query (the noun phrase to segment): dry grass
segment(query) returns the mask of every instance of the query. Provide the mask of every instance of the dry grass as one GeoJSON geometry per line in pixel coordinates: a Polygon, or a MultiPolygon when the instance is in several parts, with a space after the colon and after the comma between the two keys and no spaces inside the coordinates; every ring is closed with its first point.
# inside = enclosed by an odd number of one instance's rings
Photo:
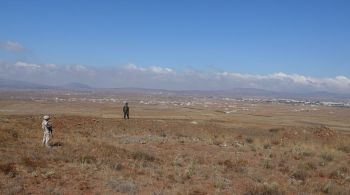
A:
{"type": "MultiPolygon", "coordinates": [[[[318,125],[307,125],[293,121],[305,119],[305,116],[294,116],[287,120],[272,114],[275,110],[292,109],[281,105],[268,105],[272,108],[262,105],[258,112],[266,112],[273,117],[265,117],[236,113],[232,115],[206,110],[200,110],[177,107],[172,110],[167,107],[135,106],[139,115],[148,116],[123,120],[116,117],[103,117],[118,109],[111,104],[88,104],[80,105],[76,103],[52,104],[30,102],[26,105],[16,102],[22,106],[42,107],[41,113],[50,105],[56,112],[52,120],[56,129],[50,148],[43,147],[41,143],[40,114],[34,114],[36,110],[31,110],[26,113],[8,113],[0,115],[0,194],[208,194],[259,194],[263,195],[286,194],[317,194],[321,193],[336,194],[345,194],[350,187],[349,134],[338,132],[330,138],[313,134],[318,125]],[[101,115],[83,115],[88,111],[102,112],[101,115]],[[186,117],[180,118],[166,116],[182,116],[186,113],[186,117]],[[69,115],[59,113],[71,111],[69,115]]],[[[344,116],[348,116],[343,110],[339,110],[344,116]]],[[[320,120],[328,120],[319,115],[320,120]]]]}
{"type": "Polygon", "coordinates": [[[242,194],[247,195],[282,195],[286,193],[283,190],[279,189],[279,187],[278,183],[274,182],[271,183],[269,184],[270,183],[258,184],[254,184],[247,188],[245,192],[242,194]]]}

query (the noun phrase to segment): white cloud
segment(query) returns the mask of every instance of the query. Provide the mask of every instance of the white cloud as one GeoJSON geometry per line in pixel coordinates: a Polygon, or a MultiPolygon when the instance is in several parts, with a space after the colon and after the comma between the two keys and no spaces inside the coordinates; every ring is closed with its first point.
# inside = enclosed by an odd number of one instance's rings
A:
{"type": "Polygon", "coordinates": [[[46,68],[52,70],[59,68],[56,66],[58,65],[52,64],[48,64],[44,65],[45,67],[46,68]]]}
{"type": "Polygon", "coordinates": [[[76,65],[67,65],[65,69],[69,72],[78,73],[90,75],[90,76],[95,74],[95,71],[94,70],[87,67],[79,64],[74,64],[76,65]]]}
{"type": "Polygon", "coordinates": [[[129,64],[124,67],[126,70],[133,71],[146,72],[147,70],[147,69],[140,67],[139,67],[134,64],[129,64]]]}
{"type": "Polygon", "coordinates": [[[165,67],[165,68],[157,66],[153,66],[149,67],[146,68],[137,66],[134,64],[129,64],[125,66],[124,69],[129,71],[136,72],[150,73],[162,75],[164,74],[168,74],[175,73],[175,71],[173,69],[165,67]]]}
{"type": "Polygon", "coordinates": [[[5,42],[3,42],[1,43],[0,41],[0,48],[10,51],[15,52],[19,52],[25,50],[24,46],[17,42],[9,41],[5,42]]]}
{"type": "Polygon", "coordinates": [[[168,68],[164,68],[156,66],[151,66],[149,69],[150,72],[157,74],[165,74],[174,73],[174,71],[172,69],[168,68]]]}
{"type": "Polygon", "coordinates": [[[28,63],[21,61],[17,61],[13,66],[16,68],[20,69],[31,70],[38,70],[42,67],[40,65],[36,64],[28,63]]]}
{"type": "Polygon", "coordinates": [[[20,61],[11,64],[0,60],[0,76],[3,78],[19,78],[34,82],[51,82],[51,84],[63,84],[69,82],[80,82],[99,87],[131,87],[152,88],[175,89],[192,89],[211,90],[222,89],[245,88],[255,88],[278,91],[293,92],[322,91],[345,93],[350,93],[350,78],[343,75],[332,77],[314,77],[297,74],[289,74],[281,72],[263,75],[249,74],[244,74],[233,72],[204,72],[193,70],[176,71],[170,68],[157,66],[143,67],[131,64],[117,68],[107,68],[93,69],[83,65],[69,65],[65,66],[52,64],[38,64],[20,61]]]}

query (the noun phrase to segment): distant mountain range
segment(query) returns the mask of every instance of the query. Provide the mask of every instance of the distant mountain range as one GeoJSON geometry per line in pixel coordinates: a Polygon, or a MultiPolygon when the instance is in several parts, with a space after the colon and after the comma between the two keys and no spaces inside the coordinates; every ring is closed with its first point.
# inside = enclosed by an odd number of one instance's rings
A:
{"type": "Polygon", "coordinates": [[[88,85],[82,83],[74,82],[58,86],[44,85],[23,81],[14,80],[0,79],[0,89],[5,90],[67,90],[90,91],[102,91],[119,92],[136,93],[143,94],[141,93],[152,94],[177,95],[186,95],[193,96],[191,95],[210,96],[235,97],[236,98],[282,98],[305,99],[309,99],[313,100],[317,99],[324,100],[344,100],[342,99],[350,100],[350,94],[342,94],[332,93],[324,91],[320,91],[301,93],[278,92],[261,89],[251,88],[236,88],[225,90],[170,90],[156,89],[134,88],[94,88],[88,85]]]}
{"type": "Polygon", "coordinates": [[[86,89],[84,90],[91,89],[93,88],[85,84],[73,82],[74,83],[69,83],[59,86],[55,86],[38,84],[30,82],[14,80],[2,79],[0,79],[0,89],[5,89],[12,90],[10,89],[21,90],[31,90],[50,89],[56,89],[79,90],[86,89]]]}
{"type": "Polygon", "coordinates": [[[49,89],[50,87],[50,86],[38,84],[33,83],[29,82],[14,80],[0,79],[0,88],[3,89],[49,89]]]}

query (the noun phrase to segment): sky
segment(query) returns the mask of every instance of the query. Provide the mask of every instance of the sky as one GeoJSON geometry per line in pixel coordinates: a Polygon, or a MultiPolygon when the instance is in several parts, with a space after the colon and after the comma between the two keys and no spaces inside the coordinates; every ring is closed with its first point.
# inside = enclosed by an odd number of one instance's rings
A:
{"type": "Polygon", "coordinates": [[[211,0],[140,0],[100,1],[58,0],[40,1],[0,0],[0,78],[19,80],[56,85],[60,85],[69,82],[81,82],[96,87],[133,87],[175,89],[199,89],[203,90],[243,88],[258,88],[279,91],[305,92],[310,91],[325,91],[347,93],[350,89],[350,0],[243,0],[237,1],[211,0]]]}

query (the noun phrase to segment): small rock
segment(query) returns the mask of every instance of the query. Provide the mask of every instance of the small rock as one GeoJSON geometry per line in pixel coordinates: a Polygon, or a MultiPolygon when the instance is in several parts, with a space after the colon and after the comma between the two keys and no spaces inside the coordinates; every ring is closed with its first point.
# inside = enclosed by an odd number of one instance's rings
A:
{"type": "Polygon", "coordinates": [[[227,145],[228,144],[224,143],[219,146],[221,147],[227,147],[227,145]]]}

